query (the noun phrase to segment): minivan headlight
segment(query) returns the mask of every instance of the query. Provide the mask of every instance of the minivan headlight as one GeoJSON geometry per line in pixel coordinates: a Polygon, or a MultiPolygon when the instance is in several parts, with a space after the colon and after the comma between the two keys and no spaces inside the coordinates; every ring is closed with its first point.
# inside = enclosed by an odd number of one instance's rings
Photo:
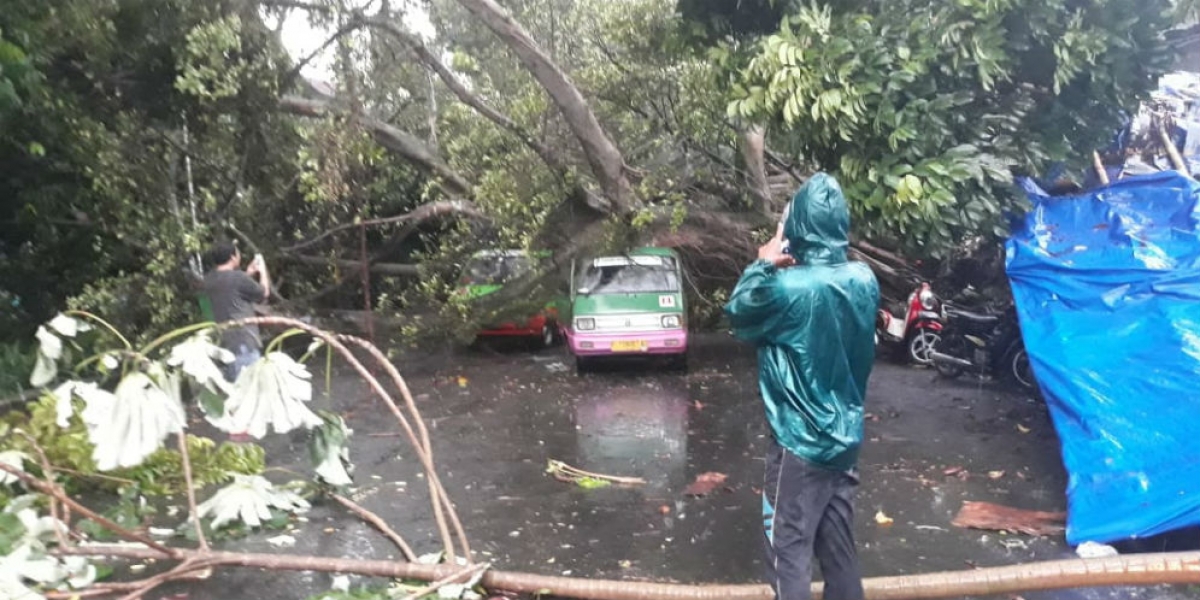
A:
{"type": "Polygon", "coordinates": [[[594,318],[577,318],[575,321],[575,330],[588,331],[595,329],[595,322],[594,318]]]}
{"type": "Polygon", "coordinates": [[[671,329],[674,328],[681,328],[681,319],[679,315],[666,315],[662,317],[661,321],[663,328],[671,329]]]}

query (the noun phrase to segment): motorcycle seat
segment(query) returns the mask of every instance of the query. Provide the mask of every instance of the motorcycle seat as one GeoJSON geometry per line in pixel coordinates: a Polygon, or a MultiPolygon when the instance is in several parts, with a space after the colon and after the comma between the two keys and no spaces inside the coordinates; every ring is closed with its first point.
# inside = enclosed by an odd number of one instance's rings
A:
{"type": "Polygon", "coordinates": [[[1000,315],[980,313],[976,313],[957,309],[948,312],[948,315],[977,323],[994,323],[1000,321],[1000,315]]]}

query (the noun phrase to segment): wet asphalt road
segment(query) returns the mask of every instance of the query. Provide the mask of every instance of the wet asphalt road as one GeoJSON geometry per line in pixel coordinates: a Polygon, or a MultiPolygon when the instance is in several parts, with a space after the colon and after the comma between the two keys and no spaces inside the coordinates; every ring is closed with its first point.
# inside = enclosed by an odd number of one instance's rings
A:
{"type": "MultiPolygon", "coordinates": [[[[516,348],[485,348],[468,352],[423,353],[396,360],[428,421],[443,482],[457,505],[475,550],[499,570],[679,582],[757,582],[761,573],[760,490],[766,429],[756,393],[754,353],[722,334],[698,336],[688,374],[672,373],[656,363],[623,365],[578,377],[562,348],[532,353],[516,348]],[[590,471],[646,478],[644,487],[585,489],[557,481],[544,472],[550,458],[590,471]],[[697,475],[712,471],[729,475],[724,487],[705,497],[686,497],[684,489],[697,475]]],[[[1027,509],[1064,510],[1065,479],[1052,426],[1042,403],[975,381],[941,381],[930,372],[880,360],[870,381],[867,434],[860,465],[862,484],[857,501],[857,535],[866,577],[1001,565],[1074,556],[1061,540],[956,529],[949,524],[965,500],[988,501],[1027,509]],[[888,527],[875,522],[879,511],[895,521],[888,527]],[[950,468],[961,468],[966,475],[944,475],[950,468]]],[[[383,516],[421,553],[438,549],[423,477],[393,418],[351,377],[337,376],[331,394],[314,402],[345,414],[355,433],[352,447],[358,502],[383,516]]],[[[293,534],[299,541],[290,553],[385,559],[398,553],[381,535],[338,508],[317,505],[293,534]]],[[[329,589],[329,575],[225,570],[207,584],[165,587],[159,597],[187,592],[191,600],[247,598],[266,600],[304,598],[329,589]]],[[[1091,590],[1024,595],[1027,599],[1118,598],[1174,599],[1190,597],[1181,589],[1091,590]]],[[[269,466],[309,472],[303,433],[289,437],[275,436],[268,445],[269,466]]],[[[279,553],[264,541],[274,533],[224,544],[227,549],[279,553]]]]}

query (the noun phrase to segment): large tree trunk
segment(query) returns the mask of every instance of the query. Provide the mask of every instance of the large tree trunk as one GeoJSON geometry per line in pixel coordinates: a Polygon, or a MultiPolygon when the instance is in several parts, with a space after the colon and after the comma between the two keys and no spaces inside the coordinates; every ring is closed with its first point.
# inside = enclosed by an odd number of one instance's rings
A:
{"type": "Polygon", "coordinates": [[[777,212],[766,173],[765,150],[765,131],[762,126],[754,125],[741,132],[742,141],[741,148],[749,186],[757,198],[760,212],[769,219],[775,218],[777,212]]]}
{"type": "Polygon", "coordinates": [[[493,0],[459,0],[460,4],[477,17],[511,49],[518,59],[546,91],[562,114],[566,122],[579,142],[594,174],[610,203],[613,214],[627,214],[637,207],[639,203],[627,178],[623,156],[598,121],[588,102],[570,78],[537,44],[526,30],[502,7],[493,0]]]}
{"type": "MultiPolygon", "coordinates": [[[[519,125],[508,116],[491,106],[478,95],[474,93],[440,60],[429,49],[421,40],[396,23],[388,19],[376,17],[363,20],[366,25],[383,30],[408,47],[419,60],[440,79],[458,99],[495,124],[514,135],[537,155],[560,179],[564,180],[570,175],[568,165],[560,157],[561,153],[556,152],[519,125]]],[[[604,209],[604,201],[581,187],[577,190],[583,194],[591,207],[598,209],[604,209]]]]}

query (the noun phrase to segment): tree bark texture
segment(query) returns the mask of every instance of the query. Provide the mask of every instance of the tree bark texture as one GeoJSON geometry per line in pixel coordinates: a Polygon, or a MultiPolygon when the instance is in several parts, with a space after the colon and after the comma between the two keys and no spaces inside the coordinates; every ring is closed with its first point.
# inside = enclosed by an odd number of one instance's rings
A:
{"type": "MultiPolygon", "coordinates": [[[[1001,595],[1044,590],[1135,585],[1200,584],[1200,552],[1190,552],[1128,555],[1095,559],[1069,559],[981,569],[864,579],[867,600],[908,600],[1001,595]]],[[[770,600],[774,595],[766,585],[694,585],[589,579],[494,571],[488,571],[480,583],[488,589],[592,600],[770,600]]],[[[433,581],[452,575],[462,568],[454,565],[426,565],[417,563],[288,555],[220,552],[204,553],[184,549],[178,558],[206,558],[215,566],[238,566],[263,569],[346,573],[393,578],[411,578],[433,581]]],[[[106,556],[143,559],[162,559],[162,554],[150,549],[98,545],[58,550],[63,555],[106,556]]],[[[821,584],[814,584],[814,598],[821,598],[821,584]]]]}

